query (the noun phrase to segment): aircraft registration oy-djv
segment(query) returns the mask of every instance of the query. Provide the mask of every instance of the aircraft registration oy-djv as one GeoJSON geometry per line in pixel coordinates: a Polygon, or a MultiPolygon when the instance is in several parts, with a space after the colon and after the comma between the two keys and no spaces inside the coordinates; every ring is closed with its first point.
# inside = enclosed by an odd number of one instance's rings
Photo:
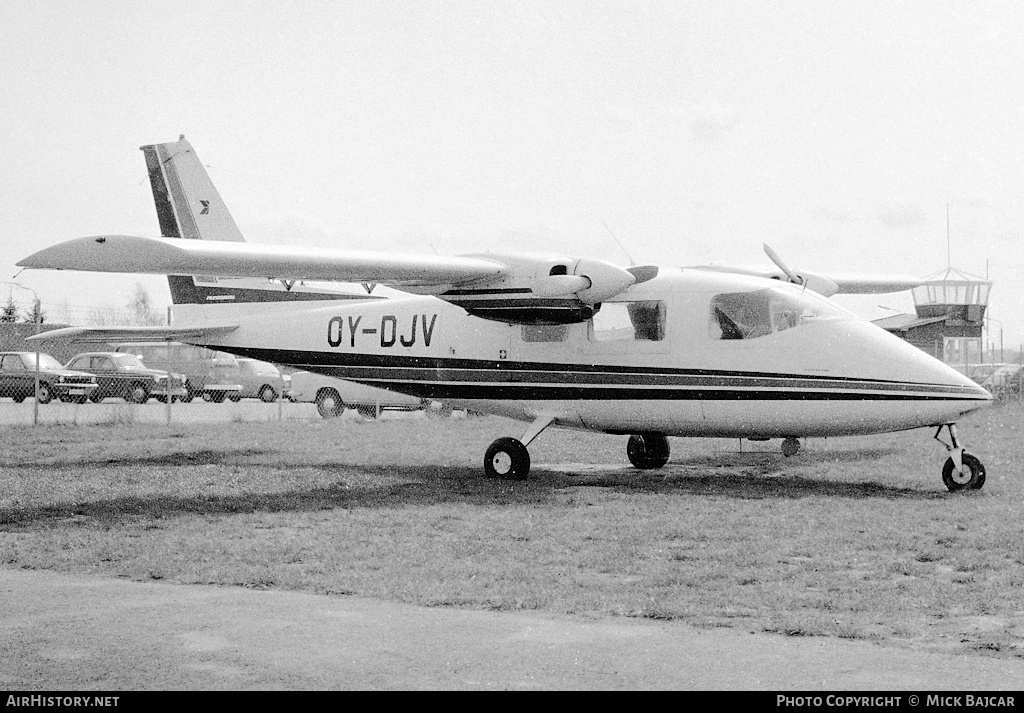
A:
{"type": "Polygon", "coordinates": [[[786,456],[798,452],[801,438],[878,433],[930,427],[949,452],[941,477],[950,490],[981,488],[986,468],[957,441],[956,421],[991,402],[991,394],[945,364],[828,300],[835,293],[897,292],[920,283],[915,277],[825,276],[793,271],[765,246],[779,270],[637,266],[623,268],[598,259],[560,255],[488,254],[449,257],[247,244],[189,142],[182,137],[177,142],[143,146],[162,237],[106,235],[74,239],[37,252],[18,263],[21,267],[168,275],[173,303],[172,326],[119,329],[69,328],[41,336],[98,331],[111,338],[173,339],[528,422],[520,438],[500,437],[485,451],[484,472],[493,477],[525,479],[531,467],[527,446],[550,425],[628,435],[627,458],[639,469],[661,468],[669,459],[668,435],[780,439],[786,456]],[[335,290],[313,282],[384,284],[402,291],[398,297],[335,290]]]}

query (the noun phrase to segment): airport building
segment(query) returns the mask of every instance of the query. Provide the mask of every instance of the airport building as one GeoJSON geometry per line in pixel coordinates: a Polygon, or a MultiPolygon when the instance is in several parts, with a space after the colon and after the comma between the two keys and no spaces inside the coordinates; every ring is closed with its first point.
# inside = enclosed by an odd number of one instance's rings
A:
{"type": "Polygon", "coordinates": [[[952,268],[948,268],[928,278],[923,284],[912,290],[916,314],[901,314],[875,320],[874,323],[935,357],[955,366],[975,365],[987,361],[984,357],[984,324],[992,281],[952,268]]]}

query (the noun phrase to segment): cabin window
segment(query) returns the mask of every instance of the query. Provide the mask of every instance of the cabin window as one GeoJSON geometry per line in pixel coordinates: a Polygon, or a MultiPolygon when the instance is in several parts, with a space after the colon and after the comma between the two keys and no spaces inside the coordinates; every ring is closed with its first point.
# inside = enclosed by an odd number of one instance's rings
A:
{"type": "Polygon", "coordinates": [[[560,342],[565,340],[568,330],[567,325],[562,324],[548,325],[538,325],[524,324],[522,327],[522,340],[525,342],[560,342]]]}
{"type": "Polygon", "coordinates": [[[795,295],[769,288],[751,292],[718,294],[711,300],[710,331],[713,338],[726,340],[751,339],[797,327],[816,320],[846,316],[843,311],[809,294],[795,295]]]}
{"type": "Polygon", "coordinates": [[[23,361],[21,355],[4,355],[2,362],[2,367],[4,371],[25,371],[27,367],[23,361]]]}
{"type": "Polygon", "coordinates": [[[626,302],[605,302],[593,318],[593,337],[595,341],[660,341],[664,339],[665,329],[665,306],[663,301],[649,300],[626,302]]]}

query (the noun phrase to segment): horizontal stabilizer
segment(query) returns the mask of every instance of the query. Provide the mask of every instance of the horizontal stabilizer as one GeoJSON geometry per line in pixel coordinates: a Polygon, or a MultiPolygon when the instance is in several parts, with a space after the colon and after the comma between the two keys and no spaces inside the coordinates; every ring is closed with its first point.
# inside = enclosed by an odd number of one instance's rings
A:
{"type": "Polygon", "coordinates": [[[440,285],[462,285],[500,275],[505,268],[501,263],[477,257],[448,257],[256,244],[246,243],[112,235],[73,239],[42,250],[18,262],[19,267],[121,273],[234,277],[260,277],[278,279],[377,283],[396,286],[425,287],[440,285]]]}
{"type": "Polygon", "coordinates": [[[237,324],[187,327],[163,326],[112,327],[72,327],[62,328],[27,337],[26,341],[49,341],[60,339],[72,338],[78,341],[112,342],[127,341],[139,342],[144,341],[193,341],[204,338],[221,336],[237,329],[237,324]]]}

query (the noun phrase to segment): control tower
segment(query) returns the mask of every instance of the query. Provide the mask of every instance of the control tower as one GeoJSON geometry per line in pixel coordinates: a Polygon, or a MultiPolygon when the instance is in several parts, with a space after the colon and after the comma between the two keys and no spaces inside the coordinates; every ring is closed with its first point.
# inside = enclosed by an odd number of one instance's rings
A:
{"type": "Polygon", "coordinates": [[[874,323],[949,364],[956,366],[980,363],[983,345],[982,334],[992,281],[952,268],[948,268],[927,278],[925,282],[912,290],[916,314],[902,314],[877,320],[874,323]]]}

